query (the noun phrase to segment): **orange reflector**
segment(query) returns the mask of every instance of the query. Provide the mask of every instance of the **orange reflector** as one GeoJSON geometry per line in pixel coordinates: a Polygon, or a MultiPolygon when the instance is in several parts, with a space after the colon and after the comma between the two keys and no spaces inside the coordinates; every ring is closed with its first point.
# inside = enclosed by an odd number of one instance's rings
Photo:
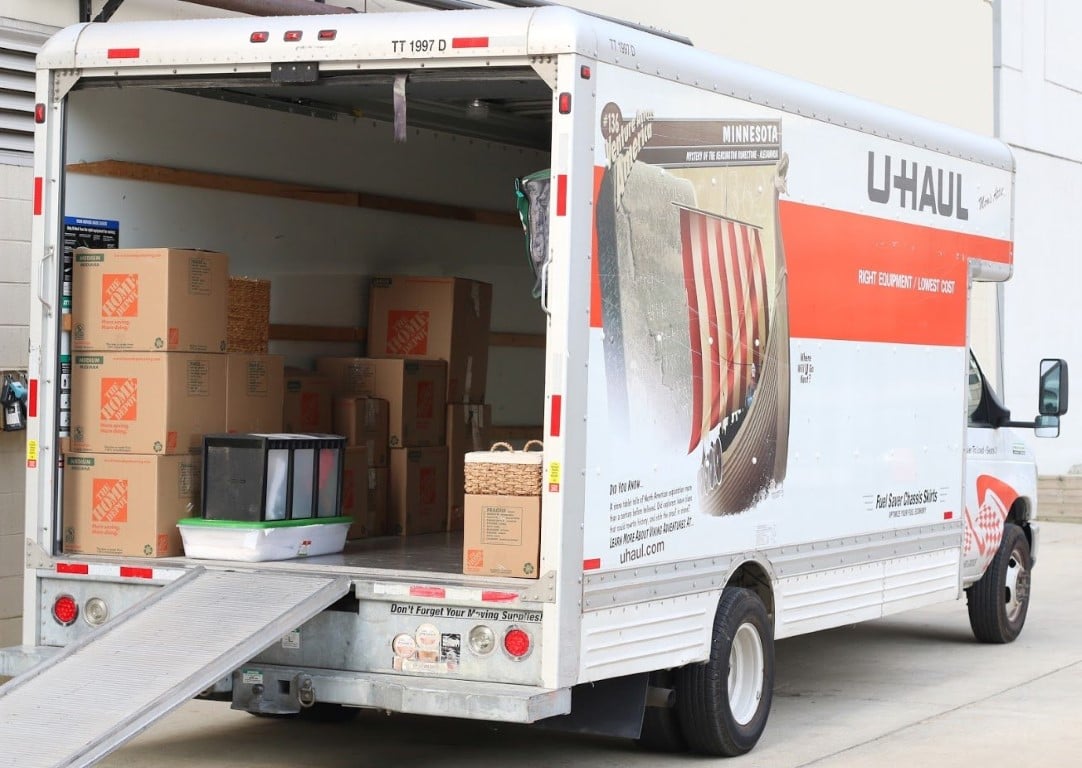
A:
{"type": "Polygon", "coordinates": [[[289,42],[294,42],[299,41],[302,37],[302,30],[289,30],[284,33],[284,41],[289,42]]]}
{"type": "Polygon", "coordinates": [[[72,624],[78,616],[78,605],[73,597],[65,594],[57,597],[52,608],[52,613],[55,620],[63,626],[68,626],[72,624]]]}
{"type": "Polygon", "coordinates": [[[559,95],[558,100],[558,109],[560,114],[569,114],[571,111],[571,94],[568,92],[564,92],[559,95]]]}
{"type": "Polygon", "coordinates": [[[252,33],[250,37],[250,42],[255,43],[266,43],[269,39],[269,32],[265,31],[258,31],[252,33]]]}
{"type": "Polygon", "coordinates": [[[512,628],[506,634],[504,638],[504,646],[506,651],[514,658],[522,658],[530,651],[530,637],[524,630],[517,628],[512,628]]]}

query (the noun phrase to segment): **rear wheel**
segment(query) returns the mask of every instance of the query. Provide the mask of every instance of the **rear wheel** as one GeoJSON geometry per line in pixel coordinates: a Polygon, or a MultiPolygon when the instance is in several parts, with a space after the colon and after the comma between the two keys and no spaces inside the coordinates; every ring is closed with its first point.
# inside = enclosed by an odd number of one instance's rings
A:
{"type": "Polygon", "coordinates": [[[990,565],[980,580],[967,589],[968,612],[972,630],[978,641],[988,643],[1007,643],[1013,641],[1020,633],[1024,625],[1028,610],[1031,580],[1031,559],[1028,541],[1020,526],[1007,523],[1000,545],[990,565]]]}
{"type": "Polygon", "coordinates": [[[677,710],[682,732],[690,749],[697,753],[722,756],[735,756],[751,751],[763,733],[771,707],[774,678],[774,653],[772,627],[764,605],[754,592],[742,588],[727,588],[722,594],[715,617],[710,657],[705,663],[689,665],[678,670],[676,681],[677,710]]]}

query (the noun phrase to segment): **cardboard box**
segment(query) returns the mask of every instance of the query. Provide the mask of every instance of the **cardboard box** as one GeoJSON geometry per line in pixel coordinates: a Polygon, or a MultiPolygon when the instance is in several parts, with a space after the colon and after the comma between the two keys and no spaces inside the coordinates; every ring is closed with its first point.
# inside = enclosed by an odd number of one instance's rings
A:
{"type": "Polygon", "coordinates": [[[447,448],[437,447],[391,449],[390,465],[389,516],[390,533],[398,535],[412,535],[444,531],[446,527],[447,505],[447,448]]]}
{"type": "Polygon", "coordinates": [[[295,369],[286,369],[284,380],[283,429],[286,433],[307,433],[328,434],[333,433],[333,390],[331,382],[327,377],[316,373],[295,369]]]}
{"type": "Polygon", "coordinates": [[[380,398],[358,397],[336,397],[334,401],[333,425],[334,433],[346,437],[347,446],[363,446],[367,449],[369,466],[387,467],[389,459],[389,402],[380,398]]]}
{"type": "Polygon", "coordinates": [[[464,486],[465,480],[464,461],[466,452],[488,450],[491,445],[487,436],[491,418],[491,406],[480,404],[449,404],[447,408],[448,482],[448,507],[447,530],[452,531],[462,530],[464,510],[464,486]]]}
{"type": "Polygon", "coordinates": [[[225,432],[226,416],[226,355],[161,352],[106,352],[74,354],[72,367],[71,416],[72,449],[78,452],[148,454],[183,454],[200,447],[203,434],[225,432]]]}
{"type": "Polygon", "coordinates": [[[65,455],[63,530],[63,548],[65,553],[159,557],[182,555],[181,537],[176,525],[180,518],[199,516],[200,455],[194,453],[168,456],[89,454],[65,455]]]}
{"type": "Polygon", "coordinates": [[[532,578],[538,578],[540,541],[540,496],[466,495],[463,543],[463,573],[532,578]]]}
{"type": "Polygon", "coordinates": [[[341,514],[353,518],[347,534],[347,539],[354,539],[385,535],[386,531],[386,507],[369,509],[369,467],[366,447],[347,447],[344,454],[342,485],[342,501],[341,514]]]}
{"type": "Polygon", "coordinates": [[[73,351],[157,351],[222,352],[226,350],[228,258],[222,253],[164,248],[134,249],[100,249],[78,248],[73,252],[72,297],[73,326],[72,345],[73,351]]]}
{"type": "Polygon", "coordinates": [[[321,357],[316,360],[317,370],[330,378],[336,396],[368,396],[387,400],[389,405],[389,444],[391,448],[441,446],[445,439],[445,391],[446,363],[441,361],[329,357],[321,357]]]}
{"type": "Polygon", "coordinates": [[[389,486],[390,472],[389,467],[370,467],[368,471],[368,514],[374,520],[380,522],[382,532],[376,535],[387,535],[390,531],[389,508],[389,486]]]}
{"type": "Polygon", "coordinates": [[[483,403],[485,399],[491,314],[492,286],[487,283],[451,277],[398,276],[374,278],[371,283],[369,297],[368,353],[370,357],[385,358],[441,359],[448,363],[446,401],[457,403],[483,403]]]}
{"type": "Polygon", "coordinates": [[[277,433],[283,431],[284,391],[284,356],[275,355],[230,353],[226,357],[226,431],[241,433],[277,433]]]}

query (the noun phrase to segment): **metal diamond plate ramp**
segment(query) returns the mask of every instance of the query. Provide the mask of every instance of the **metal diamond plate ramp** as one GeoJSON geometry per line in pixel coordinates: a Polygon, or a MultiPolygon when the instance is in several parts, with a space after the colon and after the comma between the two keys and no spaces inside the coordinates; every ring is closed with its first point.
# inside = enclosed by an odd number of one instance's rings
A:
{"type": "Polygon", "coordinates": [[[350,578],[288,574],[264,571],[209,571],[199,567],[162,589],[109,624],[0,688],[0,766],[20,768],[91,765],[148,727],[152,723],[230,672],[349,592],[350,578]]]}

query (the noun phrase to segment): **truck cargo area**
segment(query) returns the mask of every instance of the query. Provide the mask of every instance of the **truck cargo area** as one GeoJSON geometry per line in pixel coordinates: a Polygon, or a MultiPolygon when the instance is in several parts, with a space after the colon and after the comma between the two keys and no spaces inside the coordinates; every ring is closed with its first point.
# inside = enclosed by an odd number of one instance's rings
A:
{"type": "MultiPolygon", "coordinates": [[[[318,356],[364,356],[368,285],[373,275],[455,276],[492,283],[492,333],[485,401],[492,407],[492,438],[522,443],[526,436],[540,435],[545,395],[545,322],[515,205],[515,179],[549,166],[552,90],[530,67],[330,74],[306,84],[283,82],[275,73],[263,77],[82,80],[67,98],[63,216],[118,222],[120,248],[174,247],[220,251],[229,255],[229,274],[271,281],[271,353],[284,354],[286,366],[310,369],[318,356]],[[394,115],[398,76],[398,128],[394,115]]],[[[461,575],[462,539],[460,532],[350,542],[342,555],[313,559],[310,566],[461,575]]]]}

